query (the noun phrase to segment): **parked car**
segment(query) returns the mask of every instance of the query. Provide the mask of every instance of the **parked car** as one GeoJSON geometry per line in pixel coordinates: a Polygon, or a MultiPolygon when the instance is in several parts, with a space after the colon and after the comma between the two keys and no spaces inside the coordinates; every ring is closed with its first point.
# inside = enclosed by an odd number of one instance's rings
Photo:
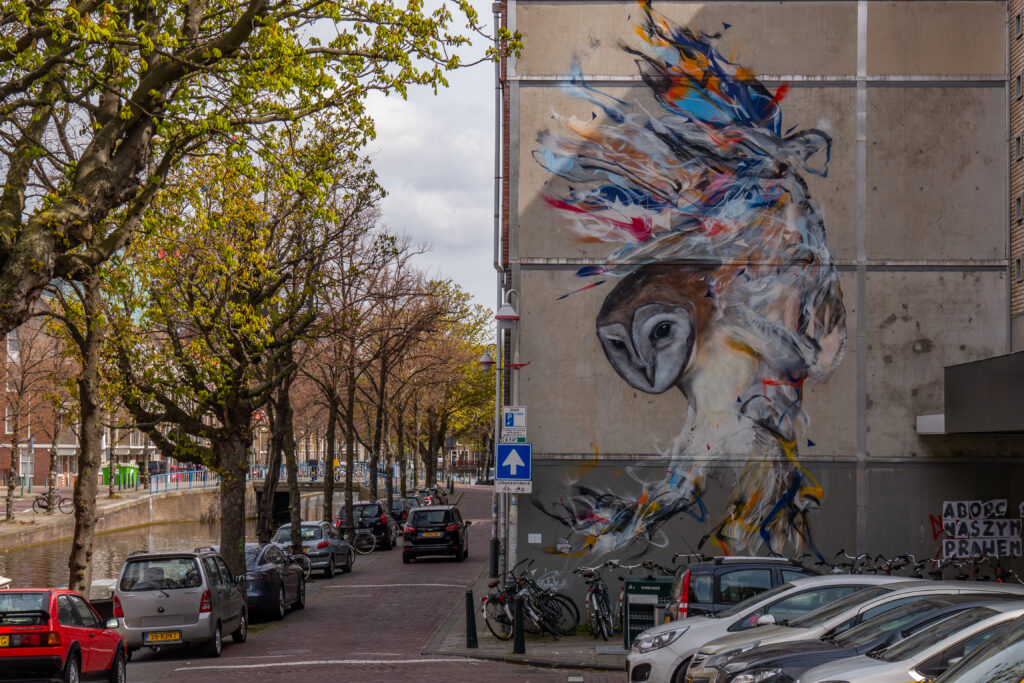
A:
{"type": "Polygon", "coordinates": [[[154,476],[160,474],[167,474],[170,470],[170,464],[166,461],[151,460],[147,462],[147,472],[148,476],[154,476]]]}
{"type": "Polygon", "coordinates": [[[673,586],[669,606],[669,615],[674,619],[717,613],[761,592],[796,579],[817,575],[817,571],[804,567],[798,562],[784,558],[748,557],[717,557],[712,561],[693,564],[679,574],[673,586]]]}
{"type": "Polygon", "coordinates": [[[246,577],[246,599],[250,614],[254,608],[262,614],[274,619],[283,619],[288,608],[301,609],[305,607],[306,587],[303,569],[274,543],[245,545],[246,577]]]}
{"type": "Polygon", "coordinates": [[[247,637],[248,615],[240,586],[245,579],[244,574],[232,575],[226,563],[215,549],[208,547],[189,552],[131,553],[122,567],[113,595],[113,614],[118,620],[117,630],[125,639],[129,660],[133,651],[143,647],[159,648],[204,643],[208,656],[218,657],[222,650],[223,634],[230,633],[234,642],[243,643],[247,637]]]}
{"type": "Polygon", "coordinates": [[[411,504],[409,498],[404,498],[397,496],[391,500],[391,512],[397,524],[401,525],[407,521],[410,512],[414,507],[418,507],[418,504],[411,504]]]}
{"type": "MultiPolygon", "coordinates": [[[[1013,601],[996,603],[972,608],[940,621],[885,649],[823,665],[807,671],[799,680],[811,683],[819,683],[844,681],[850,683],[900,683],[929,680],[942,674],[954,663],[972,652],[1008,624],[1024,615],[1024,602],[1013,601]]],[[[995,683],[991,678],[970,679],[979,683],[995,683]]]]}
{"type": "Polygon", "coordinates": [[[422,502],[418,496],[414,494],[409,494],[403,499],[409,504],[410,510],[414,508],[422,506],[422,502]]]}
{"type": "Polygon", "coordinates": [[[647,681],[682,681],[691,659],[702,646],[719,637],[754,628],[762,618],[775,612],[787,614],[789,619],[801,611],[805,613],[864,589],[874,590],[886,584],[906,581],[897,577],[868,575],[848,575],[844,574],[800,578],[754,595],[739,604],[713,615],[709,614],[666,623],[644,631],[637,636],[627,657],[628,680],[636,682],[647,681]]]}
{"type": "Polygon", "coordinates": [[[769,676],[768,671],[796,680],[808,670],[827,663],[867,653],[896,643],[936,622],[971,608],[1009,597],[992,594],[986,599],[972,594],[951,594],[939,596],[932,596],[906,603],[866,621],[836,636],[826,636],[820,639],[802,640],[770,645],[759,645],[756,639],[734,654],[727,652],[690,665],[686,677],[711,683],[730,681],[745,675],[754,681],[759,676],[769,676]]]}
{"type": "MultiPolygon", "coordinates": [[[[342,538],[338,530],[328,522],[319,521],[301,522],[300,533],[304,553],[309,560],[312,569],[322,571],[325,577],[333,577],[338,567],[344,574],[352,571],[355,553],[350,544],[342,538]]],[[[278,529],[272,541],[280,547],[291,547],[291,524],[285,524],[278,529]]]]}
{"type": "Polygon", "coordinates": [[[92,606],[79,594],[73,590],[41,588],[0,590],[0,680],[45,680],[78,681],[83,677],[124,681],[127,648],[124,638],[116,631],[117,619],[103,620],[92,606]]]}
{"type": "Polygon", "coordinates": [[[874,587],[872,594],[864,590],[803,615],[789,618],[785,625],[764,625],[763,621],[776,620],[776,614],[767,614],[756,632],[742,631],[731,633],[705,643],[693,657],[693,666],[706,658],[747,647],[753,639],[763,647],[796,641],[813,640],[820,638],[834,638],[863,622],[867,621],[907,603],[933,596],[967,594],[980,597],[995,593],[1024,599],[1024,586],[1015,586],[1007,584],[952,581],[928,581],[895,577],[887,577],[896,581],[874,587]]]}
{"type": "MultiPolygon", "coordinates": [[[[384,550],[390,550],[394,547],[401,532],[390,512],[389,506],[384,501],[370,502],[357,501],[353,503],[354,526],[358,528],[362,527],[369,528],[376,538],[378,546],[384,550]]],[[[346,526],[345,508],[342,504],[334,524],[339,529],[346,526]]]]}
{"type": "Polygon", "coordinates": [[[435,485],[421,488],[418,492],[425,505],[442,505],[447,504],[447,496],[445,490],[441,487],[435,485]]]}
{"type": "Polygon", "coordinates": [[[407,523],[403,528],[404,540],[402,559],[404,563],[409,563],[415,558],[427,555],[451,555],[460,562],[468,557],[468,527],[473,522],[464,520],[457,506],[436,506],[414,509],[407,523]]]}
{"type": "Polygon", "coordinates": [[[1024,616],[1008,624],[961,660],[955,663],[944,673],[933,681],[935,683],[976,683],[981,680],[990,683],[1018,683],[1024,679],[1024,616]]]}

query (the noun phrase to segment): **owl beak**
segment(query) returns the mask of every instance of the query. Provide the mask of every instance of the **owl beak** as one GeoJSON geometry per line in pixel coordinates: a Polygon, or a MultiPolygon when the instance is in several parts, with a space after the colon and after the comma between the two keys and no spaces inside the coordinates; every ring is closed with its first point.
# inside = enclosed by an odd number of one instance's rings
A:
{"type": "Polygon", "coordinates": [[[655,376],[656,372],[653,364],[649,364],[644,366],[644,374],[650,387],[654,387],[655,383],[655,376]]]}

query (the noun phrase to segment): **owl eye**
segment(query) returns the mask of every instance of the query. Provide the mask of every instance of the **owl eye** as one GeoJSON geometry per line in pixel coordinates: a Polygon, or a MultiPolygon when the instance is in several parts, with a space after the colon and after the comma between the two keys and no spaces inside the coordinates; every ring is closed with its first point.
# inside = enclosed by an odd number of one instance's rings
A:
{"type": "Polygon", "coordinates": [[[622,340],[614,338],[610,340],[611,344],[615,349],[620,350],[626,350],[626,344],[622,340]]]}
{"type": "Polygon", "coordinates": [[[660,340],[668,338],[672,335],[672,324],[668,322],[662,322],[652,331],[651,338],[654,340],[660,340]]]}

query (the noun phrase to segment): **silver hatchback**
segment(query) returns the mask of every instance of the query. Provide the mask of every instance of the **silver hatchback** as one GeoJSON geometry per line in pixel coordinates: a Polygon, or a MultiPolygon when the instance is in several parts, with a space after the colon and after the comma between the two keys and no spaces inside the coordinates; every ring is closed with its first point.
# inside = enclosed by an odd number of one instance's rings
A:
{"type": "MultiPolygon", "coordinates": [[[[333,577],[337,568],[344,573],[351,573],[354,560],[354,551],[350,544],[343,539],[331,523],[320,521],[307,521],[300,524],[300,534],[303,550],[309,561],[312,569],[321,570],[326,578],[333,577]]],[[[285,524],[278,529],[273,539],[274,543],[285,549],[291,546],[291,524],[285,524]]]]}
{"type": "Polygon", "coordinates": [[[224,634],[230,633],[234,642],[240,643],[246,640],[248,618],[242,589],[245,575],[233,576],[223,558],[212,548],[197,548],[194,552],[132,553],[123,564],[113,597],[114,616],[118,621],[118,631],[125,639],[129,654],[143,647],[157,648],[204,643],[207,655],[218,657],[221,652],[224,634]]]}

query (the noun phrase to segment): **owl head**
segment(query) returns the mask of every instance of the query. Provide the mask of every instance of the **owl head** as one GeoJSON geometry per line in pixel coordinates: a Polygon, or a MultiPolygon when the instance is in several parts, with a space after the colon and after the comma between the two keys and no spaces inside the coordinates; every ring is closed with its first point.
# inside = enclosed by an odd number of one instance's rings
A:
{"type": "Polygon", "coordinates": [[[606,298],[596,321],[597,334],[609,363],[628,384],[644,392],[659,394],[678,384],[689,365],[702,331],[715,314],[716,305],[711,266],[658,264],[641,267],[620,281],[606,298]]]}

